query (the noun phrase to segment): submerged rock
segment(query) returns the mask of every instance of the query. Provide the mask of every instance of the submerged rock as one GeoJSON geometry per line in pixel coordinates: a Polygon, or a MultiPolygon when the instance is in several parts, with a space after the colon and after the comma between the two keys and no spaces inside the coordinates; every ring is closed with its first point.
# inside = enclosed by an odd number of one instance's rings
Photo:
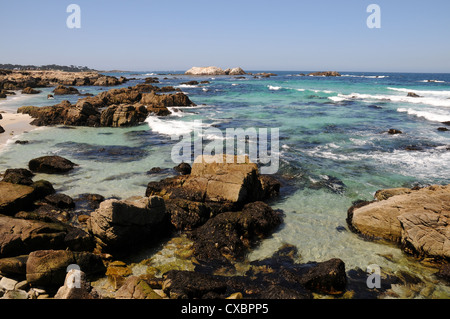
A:
{"type": "Polygon", "coordinates": [[[37,158],[31,160],[28,165],[31,171],[35,172],[51,174],[60,174],[68,172],[78,165],[69,160],[59,156],[44,156],[37,158]]]}

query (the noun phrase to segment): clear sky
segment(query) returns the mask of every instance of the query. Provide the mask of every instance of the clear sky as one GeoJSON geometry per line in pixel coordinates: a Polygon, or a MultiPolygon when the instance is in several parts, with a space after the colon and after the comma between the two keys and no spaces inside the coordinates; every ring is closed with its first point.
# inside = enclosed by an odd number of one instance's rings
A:
{"type": "Polygon", "coordinates": [[[193,66],[241,67],[247,70],[316,70],[400,72],[450,72],[450,0],[419,1],[415,0],[269,0],[174,0],[170,1],[96,0],[0,0],[0,28],[2,35],[0,46],[0,63],[29,64],[41,65],[46,64],[79,65],[106,70],[114,69],[129,70],[185,70],[193,66]],[[71,2],[81,7],[81,29],[69,29],[66,24],[67,16],[66,8],[71,2]],[[366,10],[370,3],[378,4],[381,9],[381,29],[368,29],[366,22],[369,15],[366,10]]]}

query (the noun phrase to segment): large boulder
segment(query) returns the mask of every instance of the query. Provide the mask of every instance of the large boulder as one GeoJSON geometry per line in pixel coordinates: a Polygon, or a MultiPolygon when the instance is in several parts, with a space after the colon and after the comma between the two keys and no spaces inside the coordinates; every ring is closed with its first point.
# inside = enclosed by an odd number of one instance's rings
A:
{"type": "Polygon", "coordinates": [[[404,250],[409,253],[422,257],[433,257],[439,259],[450,259],[450,185],[444,186],[434,185],[426,188],[406,190],[404,189],[380,192],[376,193],[381,200],[359,204],[349,208],[347,222],[352,230],[366,237],[373,238],[380,238],[400,243],[404,250]]]}
{"type": "Polygon", "coordinates": [[[12,215],[20,210],[30,208],[35,197],[35,189],[30,186],[10,183],[1,181],[0,184],[0,214],[12,215]]]}
{"type": "Polygon", "coordinates": [[[165,229],[166,215],[164,202],[161,197],[153,196],[152,197],[134,198],[122,201],[114,199],[103,201],[97,210],[91,214],[91,218],[88,221],[88,227],[90,231],[98,240],[103,250],[115,253],[128,253],[131,247],[135,247],[149,244],[159,234],[165,229]]]}
{"type": "Polygon", "coordinates": [[[30,253],[26,265],[26,276],[28,283],[33,286],[54,286],[58,287],[64,284],[66,275],[68,271],[68,266],[72,265],[76,265],[77,268],[83,271],[86,275],[90,276],[101,273],[104,273],[105,269],[104,265],[100,257],[89,252],[74,252],[67,250],[40,250],[30,253]]]}
{"type": "Polygon", "coordinates": [[[86,250],[93,249],[93,242],[91,237],[81,229],[72,227],[59,223],[45,222],[37,220],[29,220],[0,215],[0,257],[10,257],[29,253],[35,250],[46,249],[64,249],[69,248],[72,250],[86,250]]]}
{"type": "Polygon", "coordinates": [[[101,126],[112,127],[121,127],[134,126],[144,121],[148,114],[146,107],[140,104],[134,105],[112,105],[102,112],[100,123],[101,126]]]}
{"type": "Polygon", "coordinates": [[[59,156],[44,156],[30,160],[28,165],[30,170],[34,172],[44,173],[51,174],[59,174],[66,173],[72,170],[77,165],[69,160],[59,156]]]}

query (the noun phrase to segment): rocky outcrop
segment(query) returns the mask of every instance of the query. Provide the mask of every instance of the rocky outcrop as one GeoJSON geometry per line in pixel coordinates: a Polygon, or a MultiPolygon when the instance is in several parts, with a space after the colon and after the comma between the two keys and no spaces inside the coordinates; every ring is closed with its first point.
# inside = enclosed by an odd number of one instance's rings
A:
{"type": "Polygon", "coordinates": [[[379,191],[376,196],[381,200],[370,202],[364,202],[349,208],[347,222],[352,230],[366,237],[373,238],[380,238],[399,243],[406,252],[421,257],[428,257],[439,259],[450,260],[450,185],[444,186],[434,186],[418,189],[399,189],[379,191]]]}
{"type": "Polygon", "coordinates": [[[141,104],[136,104],[134,105],[114,105],[110,106],[102,112],[100,119],[100,126],[111,127],[121,127],[134,126],[144,121],[148,114],[147,108],[141,104]]]}
{"type": "Polygon", "coordinates": [[[413,92],[408,92],[407,97],[413,97],[415,98],[422,97],[417,94],[413,92]]]}
{"type": "Polygon", "coordinates": [[[201,75],[199,76],[206,75],[243,75],[247,73],[239,67],[235,68],[229,68],[225,70],[222,69],[218,67],[212,66],[208,67],[194,67],[185,72],[186,75],[201,75]]]}
{"type": "Polygon", "coordinates": [[[57,105],[41,107],[29,106],[20,107],[16,112],[28,114],[35,119],[30,123],[37,126],[56,125],[85,126],[96,127],[101,126],[120,127],[137,125],[145,120],[149,113],[153,113],[160,116],[165,116],[172,113],[166,107],[177,106],[196,106],[184,93],[178,92],[175,94],[158,94],[154,92],[170,92],[176,90],[172,87],[156,87],[149,84],[139,84],[134,87],[115,89],[103,92],[96,96],[79,99],[77,103],[73,105],[68,101],[63,101],[57,105]]]}
{"type": "Polygon", "coordinates": [[[226,75],[226,74],[224,70],[218,67],[211,66],[209,67],[193,67],[184,73],[187,75],[226,75]]]}
{"type": "Polygon", "coordinates": [[[59,156],[44,156],[30,160],[28,165],[30,170],[34,172],[44,173],[51,174],[59,174],[66,173],[72,170],[75,166],[79,166],[69,160],[59,156]]]}
{"type": "Polygon", "coordinates": [[[184,175],[168,178],[158,182],[150,182],[147,187],[146,196],[157,195],[165,199],[168,212],[171,217],[173,226],[177,229],[192,229],[203,223],[209,216],[213,216],[223,212],[240,210],[247,203],[263,200],[279,195],[280,183],[270,176],[263,177],[259,175],[257,165],[249,161],[248,157],[241,163],[237,163],[237,157],[217,156],[199,156],[192,166],[191,175],[184,175]],[[183,222],[179,222],[181,216],[190,218],[182,218],[183,222]]]}
{"type": "Polygon", "coordinates": [[[58,85],[53,91],[54,95],[66,95],[75,94],[79,94],[79,90],[73,87],[66,87],[62,85],[58,85]]]}
{"type": "Polygon", "coordinates": [[[144,245],[149,245],[156,236],[166,229],[165,225],[166,219],[166,212],[164,202],[160,197],[152,196],[153,197],[133,198],[122,201],[114,199],[103,201],[97,210],[91,214],[91,218],[88,221],[88,230],[95,236],[103,250],[114,253],[123,253],[123,249],[129,253],[130,247],[136,247],[144,245]]]}
{"type": "Polygon", "coordinates": [[[335,71],[325,71],[323,72],[313,72],[308,74],[308,76],[322,76],[331,77],[329,76],[337,77],[341,76],[341,74],[335,71]]]}
{"type": "Polygon", "coordinates": [[[17,112],[19,113],[28,114],[35,119],[30,123],[37,126],[58,125],[89,126],[99,126],[100,112],[91,104],[85,101],[80,100],[77,104],[73,105],[68,101],[62,101],[61,103],[51,106],[42,107],[28,106],[18,108],[17,112]]]}

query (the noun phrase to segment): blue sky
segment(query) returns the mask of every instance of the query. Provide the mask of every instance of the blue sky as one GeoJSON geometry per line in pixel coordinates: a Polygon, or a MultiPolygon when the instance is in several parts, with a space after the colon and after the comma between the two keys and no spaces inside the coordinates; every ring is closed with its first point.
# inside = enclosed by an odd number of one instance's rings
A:
{"type": "Polygon", "coordinates": [[[391,72],[450,72],[450,0],[421,1],[411,0],[315,0],[270,0],[228,0],[224,1],[210,0],[137,1],[95,0],[19,0],[9,1],[1,0],[0,5],[0,27],[3,35],[0,47],[0,63],[84,65],[97,69],[148,70],[184,70],[194,66],[242,67],[246,70],[319,70],[391,72]],[[372,3],[378,4],[381,9],[381,29],[369,29],[366,24],[367,16],[366,7],[372,3]],[[67,14],[66,9],[73,2],[81,7],[81,29],[69,29],[66,25],[67,14]]]}

